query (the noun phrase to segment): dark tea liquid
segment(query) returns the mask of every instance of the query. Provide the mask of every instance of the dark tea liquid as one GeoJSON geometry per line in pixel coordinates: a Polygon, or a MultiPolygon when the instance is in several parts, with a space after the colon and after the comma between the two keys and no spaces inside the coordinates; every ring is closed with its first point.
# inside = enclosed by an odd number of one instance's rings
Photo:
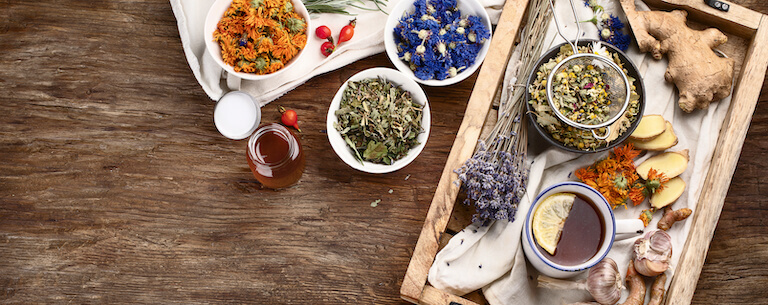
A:
{"type": "Polygon", "coordinates": [[[298,140],[291,132],[281,125],[277,124],[268,124],[259,127],[250,140],[248,145],[247,156],[248,163],[255,177],[266,187],[275,189],[290,186],[299,180],[303,173],[305,162],[301,146],[298,140]]]}
{"type": "Polygon", "coordinates": [[[577,194],[575,201],[568,216],[565,221],[561,236],[556,248],[554,255],[551,255],[537,244],[540,253],[546,258],[555,263],[566,266],[571,266],[578,265],[587,261],[596,255],[604,241],[604,232],[605,228],[604,221],[601,214],[597,212],[597,207],[588,199],[577,194]]]}

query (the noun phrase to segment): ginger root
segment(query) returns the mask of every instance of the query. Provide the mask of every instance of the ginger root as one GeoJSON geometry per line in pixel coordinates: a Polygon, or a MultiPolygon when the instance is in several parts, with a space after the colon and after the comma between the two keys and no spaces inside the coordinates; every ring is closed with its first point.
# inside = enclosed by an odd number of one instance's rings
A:
{"type": "Polygon", "coordinates": [[[665,120],[665,128],[663,132],[659,135],[649,140],[645,141],[635,140],[630,137],[630,142],[638,149],[652,151],[662,151],[672,147],[678,143],[678,139],[673,129],[673,125],[669,122],[665,120]]]}
{"type": "Polygon", "coordinates": [[[657,224],[657,228],[665,231],[669,229],[675,222],[683,220],[690,216],[692,212],[692,210],[688,208],[683,208],[678,210],[674,210],[670,207],[668,205],[664,210],[663,216],[662,217],[657,224]]]}
{"type": "Polygon", "coordinates": [[[665,290],[666,279],[667,279],[666,273],[662,273],[656,277],[651,287],[651,296],[648,305],[661,305],[664,298],[665,290]]]}
{"type": "Polygon", "coordinates": [[[734,59],[720,57],[711,49],[726,42],[728,37],[714,27],[701,31],[694,30],[686,26],[687,11],[677,10],[669,12],[657,11],[637,11],[633,0],[621,0],[621,4],[624,10],[641,52],[650,52],[655,59],[661,59],[662,54],[666,54],[669,62],[665,75],[666,81],[674,83],[679,92],[679,105],[682,110],[691,113],[695,108],[704,109],[712,102],[726,97],[730,94],[733,81],[734,67],[734,59]]]}
{"type": "Polygon", "coordinates": [[[630,136],[629,135],[630,139],[638,141],[648,141],[653,139],[662,134],[666,129],[666,120],[660,115],[656,114],[654,115],[646,115],[642,117],[639,123],[636,128],[630,136]]]}
{"type": "Polygon", "coordinates": [[[649,202],[652,207],[656,209],[660,209],[665,207],[673,203],[681,196],[685,189],[686,185],[685,181],[681,177],[676,177],[671,179],[664,183],[664,188],[657,191],[650,196],[649,202]]]}
{"type": "Polygon", "coordinates": [[[645,302],[646,287],[645,280],[635,269],[633,260],[630,260],[625,280],[630,291],[629,295],[626,300],[619,305],[641,305],[645,302]]]}

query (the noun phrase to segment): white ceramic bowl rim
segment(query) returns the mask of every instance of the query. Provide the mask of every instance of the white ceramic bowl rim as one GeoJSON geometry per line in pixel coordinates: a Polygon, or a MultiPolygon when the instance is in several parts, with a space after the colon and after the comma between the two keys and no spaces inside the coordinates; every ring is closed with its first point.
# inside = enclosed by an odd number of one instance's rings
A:
{"type": "MultiPolygon", "coordinates": [[[[203,33],[203,37],[205,41],[206,48],[208,52],[217,64],[230,74],[243,79],[254,80],[260,80],[269,78],[279,74],[290,67],[294,65],[305,52],[306,48],[309,44],[308,40],[305,45],[297,54],[280,69],[272,73],[259,75],[252,73],[236,72],[233,67],[223,61],[221,54],[221,48],[217,42],[213,40],[213,33],[227,9],[231,6],[232,0],[216,0],[210,8],[206,16],[203,33]]],[[[309,40],[311,31],[310,16],[305,6],[301,0],[290,0],[294,6],[294,10],[305,19],[306,25],[306,31],[307,39],[309,40]]]]}
{"type": "Polygon", "coordinates": [[[524,229],[525,237],[530,245],[533,253],[544,263],[554,269],[567,272],[579,272],[590,268],[605,258],[612,247],[615,237],[616,226],[615,217],[609,203],[602,194],[593,188],[581,182],[568,181],[555,184],[540,192],[534,201],[534,203],[529,210],[525,220],[524,229]],[[594,204],[603,204],[608,207],[610,218],[610,222],[612,222],[612,230],[608,235],[604,243],[607,243],[607,247],[601,246],[602,253],[599,253],[585,262],[575,266],[564,266],[550,261],[541,254],[533,238],[532,229],[530,223],[533,213],[540,199],[554,189],[562,186],[574,186],[582,188],[598,196],[602,199],[594,204]]]}
{"type": "Polygon", "coordinates": [[[484,60],[488,52],[493,36],[493,28],[486,10],[482,4],[477,0],[457,0],[457,4],[463,15],[474,15],[480,17],[484,22],[488,30],[490,35],[478,53],[474,64],[460,72],[455,76],[440,80],[435,79],[423,80],[415,76],[413,72],[406,63],[399,59],[397,55],[397,48],[394,42],[394,29],[399,22],[404,12],[408,11],[411,13],[415,11],[414,0],[402,0],[391,11],[387,20],[384,33],[385,50],[388,57],[398,70],[419,83],[430,86],[445,86],[457,83],[469,77],[477,70],[484,60]]]}
{"type": "Polygon", "coordinates": [[[380,67],[376,67],[361,71],[352,76],[339,88],[332,101],[329,107],[326,125],[328,139],[335,153],[348,165],[357,170],[369,173],[386,173],[393,172],[402,168],[411,163],[421,152],[426,145],[430,133],[431,117],[429,105],[426,95],[420,86],[412,79],[393,69],[380,67]],[[337,118],[334,112],[339,108],[340,102],[344,91],[347,87],[349,82],[376,77],[380,77],[398,86],[402,89],[410,92],[414,102],[424,105],[422,117],[422,126],[423,132],[418,135],[419,144],[412,148],[406,155],[389,165],[373,163],[366,161],[361,162],[355,157],[353,152],[333,126],[333,122],[337,122],[337,118]]]}

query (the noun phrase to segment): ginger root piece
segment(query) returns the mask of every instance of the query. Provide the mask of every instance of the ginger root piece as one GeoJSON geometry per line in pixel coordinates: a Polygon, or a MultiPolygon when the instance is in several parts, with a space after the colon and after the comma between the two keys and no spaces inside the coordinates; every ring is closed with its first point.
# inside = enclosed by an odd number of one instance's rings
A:
{"type": "Polygon", "coordinates": [[[670,206],[666,206],[664,210],[662,218],[657,224],[657,228],[665,231],[671,228],[671,227],[675,222],[684,220],[690,216],[692,212],[692,210],[688,208],[682,208],[678,210],[673,210],[670,206]]]}
{"type": "Polygon", "coordinates": [[[650,52],[655,59],[661,59],[662,54],[666,54],[669,62],[665,75],[666,81],[674,83],[679,92],[679,105],[682,110],[691,113],[695,108],[706,109],[710,103],[726,97],[730,94],[733,81],[734,67],[734,59],[720,57],[711,49],[726,42],[728,37],[714,27],[701,31],[690,29],[686,24],[687,11],[677,10],[669,12],[657,11],[637,11],[633,0],[620,0],[641,52],[650,52]]]}
{"type": "Polygon", "coordinates": [[[666,273],[662,273],[655,278],[651,287],[651,296],[648,305],[661,305],[663,301],[665,292],[665,285],[667,277],[666,273]]]}
{"type": "Polygon", "coordinates": [[[669,179],[676,177],[681,174],[687,169],[689,158],[688,150],[687,149],[676,152],[667,152],[651,157],[636,167],[636,171],[639,176],[645,180],[647,180],[651,168],[655,169],[657,172],[662,173],[669,179]]]}
{"type": "Polygon", "coordinates": [[[649,140],[645,141],[635,140],[630,137],[630,141],[637,149],[653,151],[662,151],[672,147],[678,143],[678,138],[674,132],[672,124],[666,120],[665,126],[665,130],[659,135],[649,140]]]}
{"type": "Polygon", "coordinates": [[[653,139],[662,134],[666,129],[666,120],[660,115],[644,115],[641,119],[637,127],[629,137],[633,140],[642,141],[648,141],[653,139]]]}
{"type": "Polygon", "coordinates": [[[630,260],[628,268],[625,279],[627,286],[631,290],[625,302],[624,302],[619,305],[642,305],[645,300],[646,290],[646,286],[644,278],[636,271],[633,260],[630,260]]]}
{"type": "Polygon", "coordinates": [[[658,210],[667,206],[673,203],[681,196],[685,189],[686,185],[685,181],[681,177],[676,177],[671,179],[664,184],[664,188],[656,192],[650,197],[649,201],[651,206],[658,210]]]}

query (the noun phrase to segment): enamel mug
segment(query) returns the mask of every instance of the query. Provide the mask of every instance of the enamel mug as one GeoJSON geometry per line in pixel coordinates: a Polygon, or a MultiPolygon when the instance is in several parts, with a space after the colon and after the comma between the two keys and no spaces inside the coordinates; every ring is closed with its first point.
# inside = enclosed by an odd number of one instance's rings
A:
{"type": "Polygon", "coordinates": [[[545,189],[537,196],[526,217],[523,229],[522,242],[525,255],[532,266],[542,274],[555,278],[566,278],[574,276],[592,267],[604,258],[610,250],[614,241],[638,236],[643,232],[644,226],[640,219],[632,219],[616,220],[610,205],[603,195],[593,188],[583,183],[570,181],[555,184],[545,189]],[[541,248],[537,247],[533,234],[532,223],[532,218],[536,209],[542,201],[550,195],[563,192],[577,194],[593,202],[597,213],[602,215],[603,226],[602,235],[602,242],[596,254],[586,261],[575,265],[561,265],[552,261],[541,253],[541,248]]]}

